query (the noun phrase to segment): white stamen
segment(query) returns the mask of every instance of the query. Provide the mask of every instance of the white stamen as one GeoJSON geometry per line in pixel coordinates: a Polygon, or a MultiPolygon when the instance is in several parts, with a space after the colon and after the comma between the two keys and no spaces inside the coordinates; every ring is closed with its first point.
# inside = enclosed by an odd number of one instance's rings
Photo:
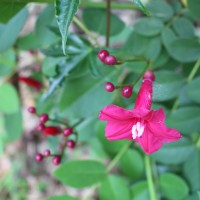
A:
{"type": "Polygon", "coordinates": [[[133,125],[132,130],[132,137],[134,140],[137,136],[136,125],[133,125]]]}
{"type": "Polygon", "coordinates": [[[141,137],[144,131],[144,127],[143,122],[137,122],[134,126],[133,124],[132,131],[132,138],[135,139],[138,137],[141,137]]]}

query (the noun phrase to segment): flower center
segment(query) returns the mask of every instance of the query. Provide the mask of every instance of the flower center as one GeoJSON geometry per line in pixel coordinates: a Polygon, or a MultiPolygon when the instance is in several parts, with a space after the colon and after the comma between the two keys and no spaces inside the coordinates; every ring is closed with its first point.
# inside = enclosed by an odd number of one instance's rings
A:
{"type": "Polygon", "coordinates": [[[142,122],[138,121],[134,126],[133,124],[132,131],[132,138],[135,139],[138,137],[141,137],[144,131],[144,126],[145,128],[144,123],[142,119],[142,122]]]}

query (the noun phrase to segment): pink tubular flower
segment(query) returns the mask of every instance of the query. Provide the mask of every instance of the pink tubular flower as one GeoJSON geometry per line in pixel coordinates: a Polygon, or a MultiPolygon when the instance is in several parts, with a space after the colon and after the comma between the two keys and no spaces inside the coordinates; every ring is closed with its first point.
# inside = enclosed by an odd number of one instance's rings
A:
{"type": "Polygon", "coordinates": [[[123,108],[119,107],[115,105],[110,105],[103,108],[100,113],[99,119],[107,121],[106,130],[105,128],[106,136],[107,140],[123,140],[121,139],[129,140],[133,140],[138,143],[139,143],[142,148],[146,154],[150,154],[160,149],[163,143],[172,142],[181,139],[181,134],[177,130],[170,128],[166,127],[164,123],[165,119],[165,115],[163,109],[161,108],[158,110],[151,110],[152,98],[152,86],[154,80],[150,78],[146,78],[143,75],[143,81],[136,99],[135,106],[133,110],[127,110],[123,108]]]}
{"type": "Polygon", "coordinates": [[[19,76],[18,80],[23,83],[34,88],[36,89],[34,90],[40,91],[42,87],[41,81],[40,83],[39,81],[34,79],[30,77],[19,76]]]}

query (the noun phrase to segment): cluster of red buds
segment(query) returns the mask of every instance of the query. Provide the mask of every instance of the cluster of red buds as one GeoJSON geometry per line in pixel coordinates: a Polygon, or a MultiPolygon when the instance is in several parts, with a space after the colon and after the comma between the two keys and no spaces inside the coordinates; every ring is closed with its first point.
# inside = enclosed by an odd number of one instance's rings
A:
{"type": "MultiPolygon", "coordinates": [[[[131,85],[117,86],[116,86],[111,82],[106,82],[104,86],[105,90],[108,92],[112,92],[117,89],[121,89],[121,93],[123,97],[128,98],[130,98],[132,95],[133,89],[133,85],[129,84],[131,85]]],[[[108,54],[110,53],[106,50],[100,50],[98,53],[98,57],[100,61],[108,65],[113,65],[122,63],[120,62],[122,61],[117,61],[117,58],[115,56],[111,55],[108,54]]],[[[148,78],[154,81],[155,79],[155,75],[149,70],[148,69],[145,73],[145,76],[149,76],[146,78],[148,78]]]]}
{"type": "Polygon", "coordinates": [[[56,137],[54,136],[62,135],[63,139],[62,138],[62,143],[59,147],[60,151],[58,154],[52,154],[50,150],[48,149],[45,150],[44,153],[38,153],[35,155],[35,159],[37,162],[41,162],[45,159],[44,158],[50,157],[54,157],[52,159],[53,164],[55,165],[59,165],[61,162],[64,152],[65,148],[71,149],[75,149],[74,148],[77,142],[67,137],[73,134],[77,137],[77,135],[75,131],[74,131],[72,127],[68,126],[64,128],[61,128],[61,126],[49,126],[45,124],[49,121],[53,121],[54,120],[50,119],[48,114],[46,113],[44,113],[40,115],[37,114],[36,109],[35,107],[29,107],[28,110],[29,113],[34,114],[39,117],[40,124],[39,122],[39,124],[36,128],[37,131],[41,131],[44,136],[51,136],[56,137]]]}
{"type": "Polygon", "coordinates": [[[110,53],[106,50],[101,50],[98,52],[98,56],[99,60],[107,65],[113,65],[117,64],[117,60],[115,56],[108,54],[110,53]]]}

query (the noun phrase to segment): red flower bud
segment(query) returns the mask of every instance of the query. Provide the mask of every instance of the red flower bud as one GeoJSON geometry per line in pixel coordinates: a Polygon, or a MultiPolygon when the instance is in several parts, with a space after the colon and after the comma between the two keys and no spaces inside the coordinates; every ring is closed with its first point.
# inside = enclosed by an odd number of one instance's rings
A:
{"type": "Polygon", "coordinates": [[[61,129],[59,127],[53,126],[48,126],[43,129],[43,133],[46,135],[55,136],[59,135],[61,133],[61,129]]]}
{"type": "Polygon", "coordinates": [[[34,79],[30,77],[27,77],[21,76],[17,78],[19,79],[18,80],[23,83],[34,88],[35,90],[40,91],[42,87],[41,81],[40,83],[39,81],[34,79]]]}

